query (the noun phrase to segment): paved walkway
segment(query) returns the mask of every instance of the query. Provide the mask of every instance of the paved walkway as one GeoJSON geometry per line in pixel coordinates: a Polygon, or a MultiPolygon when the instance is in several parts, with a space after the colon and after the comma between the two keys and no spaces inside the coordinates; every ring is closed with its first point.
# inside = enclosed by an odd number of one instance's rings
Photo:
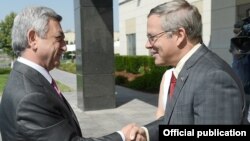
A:
{"type": "MultiPolygon", "coordinates": [[[[158,95],[145,93],[125,88],[120,86],[116,86],[116,101],[117,107],[113,109],[102,110],[90,111],[84,112],[77,107],[77,96],[76,91],[64,93],[63,94],[69,102],[73,108],[78,118],[84,137],[97,137],[105,135],[121,129],[121,128],[129,123],[134,122],[140,124],[138,125],[143,125],[149,123],[155,119],[154,113],[155,114],[158,95]]],[[[55,69],[50,72],[53,78],[60,82],[65,84],[76,90],[76,75],[55,69]]]]}

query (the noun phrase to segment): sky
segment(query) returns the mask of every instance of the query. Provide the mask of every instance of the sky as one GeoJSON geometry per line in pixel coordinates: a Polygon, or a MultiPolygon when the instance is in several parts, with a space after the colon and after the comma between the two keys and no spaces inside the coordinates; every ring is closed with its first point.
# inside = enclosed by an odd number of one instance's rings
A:
{"type": "MultiPolygon", "coordinates": [[[[4,20],[4,18],[12,12],[18,13],[19,12],[24,8],[28,6],[44,6],[52,8],[54,10],[63,17],[61,24],[64,31],[70,30],[72,31],[76,30],[74,28],[74,4],[73,0],[1,0],[0,9],[0,21],[4,20]]],[[[118,11],[118,0],[113,0],[113,4],[114,22],[114,31],[119,31],[118,16],[119,16],[118,11]]]]}

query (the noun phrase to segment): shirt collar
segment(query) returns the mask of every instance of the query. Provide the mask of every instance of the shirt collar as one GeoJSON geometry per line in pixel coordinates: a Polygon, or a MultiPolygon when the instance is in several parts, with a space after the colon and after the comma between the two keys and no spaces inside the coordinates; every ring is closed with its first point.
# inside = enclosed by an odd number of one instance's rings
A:
{"type": "Polygon", "coordinates": [[[198,44],[197,44],[185,55],[184,56],[178,63],[176,67],[173,72],[176,78],[178,78],[178,76],[183,67],[185,63],[198,49],[201,45],[199,42],[198,44]]]}
{"type": "Polygon", "coordinates": [[[34,69],[38,71],[40,73],[47,79],[50,84],[51,84],[52,80],[52,78],[48,71],[46,69],[39,65],[29,60],[22,57],[18,57],[17,60],[19,62],[29,66],[34,69]]]}

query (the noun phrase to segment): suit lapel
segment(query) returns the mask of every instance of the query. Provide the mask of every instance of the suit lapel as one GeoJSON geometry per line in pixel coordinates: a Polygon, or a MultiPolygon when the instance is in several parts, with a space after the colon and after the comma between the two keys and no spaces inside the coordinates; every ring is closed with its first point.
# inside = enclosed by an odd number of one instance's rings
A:
{"type": "Polygon", "coordinates": [[[53,98],[55,101],[56,102],[65,109],[65,112],[67,112],[68,117],[75,126],[78,131],[79,135],[83,135],[81,133],[81,129],[80,129],[78,121],[71,107],[67,101],[62,94],[62,98],[58,95],[56,91],[46,79],[39,72],[28,66],[24,64],[17,61],[16,60],[13,70],[14,70],[21,73],[22,74],[26,77],[30,79],[30,81],[32,81],[34,85],[40,86],[44,91],[45,92],[44,94],[51,98],[53,98]]]}
{"type": "Polygon", "coordinates": [[[82,135],[80,126],[76,116],[73,110],[70,105],[67,101],[63,95],[62,94],[62,99],[64,102],[66,106],[67,106],[71,113],[73,119],[75,123],[76,128],[78,129],[79,135],[82,135]]]}
{"type": "Polygon", "coordinates": [[[75,127],[76,130],[77,128],[78,135],[81,135],[82,137],[81,129],[79,123],[75,114],[69,103],[67,101],[63,95],[62,93],[61,97],[58,95],[54,88],[53,89],[49,83],[48,82],[49,86],[46,87],[50,89],[46,89],[47,93],[51,94],[55,99],[56,100],[60,103],[60,105],[64,107],[65,111],[65,113],[66,111],[69,119],[69,121],[70,119],[72,123],[75,127]]]}
{"type": "Polygon", "coordinates": [[[64,107],[64,108],[67,113],[68,117],[71,120],[72,124],[76,127],[74,128],[78,130],[76,131],[80,134],[78,135],[82,135],[79,123],[75,114],[74,113],[74,112],[70,105],[67,101],[63,95],[63,94],[61,95],[62,97],[59,96],[56,91],[51,85],[52,84],[49,84],[47,80],[44,82],[42,83],[45,83],[44,87],[48,94],[52,94],[50,95],[53,96],[55,100],[57,100],[60,104],[60,105],[64,107]]]}
{"type": "Polygon", "coordinates": [[[171,100],[168,98],[165,110],[165,117],[164,117],[167,124],[169,124],[175,107],[177,102],[180,95],[180,94],[184,94],[186,93],[181,91],[185,84],[187,79],[188,79],[189,74],[190,70],[190,68],[198,62],[200,57],[202,57],[208,50],[206,46],[205,45],[201,45],[201,47],[187,60],[179,74],[177,80],[174,92],[174,94],[171,100]]]}

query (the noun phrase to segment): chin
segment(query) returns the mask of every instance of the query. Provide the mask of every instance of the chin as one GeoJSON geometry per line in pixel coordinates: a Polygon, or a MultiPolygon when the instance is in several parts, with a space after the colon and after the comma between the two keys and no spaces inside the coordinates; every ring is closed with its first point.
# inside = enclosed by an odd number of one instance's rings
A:
{"type": "Polygon", "coordinates": [[[156,66],[165,66],[165,63],[159,60],[155,59],[154,63],[155,63],[156,66]]]}

